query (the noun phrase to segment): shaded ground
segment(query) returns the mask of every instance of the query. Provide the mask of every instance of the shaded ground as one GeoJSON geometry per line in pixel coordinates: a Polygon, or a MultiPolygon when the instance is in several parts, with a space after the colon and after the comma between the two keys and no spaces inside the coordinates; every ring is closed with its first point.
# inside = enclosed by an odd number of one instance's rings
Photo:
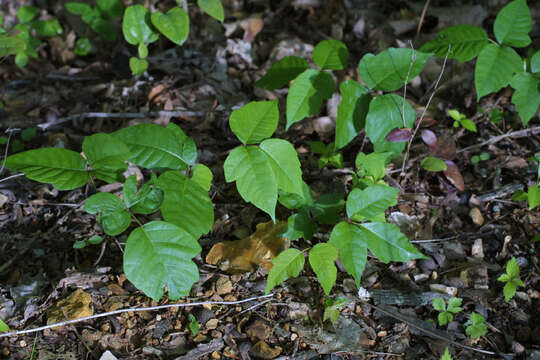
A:
{"type": "MultiPolygon", "coordinates": [[[[414,141],[404,175],[400,171],[402,159],[394,160],[385,181],[401,190],[399,204],[388,213],[430,259],[388,266],[370,258],[363,282],[378,310],[360,300],[351,277],[341,272],[333,294],[349,299],[336,326],[322,320],[325,297],[310,269],[275,289],[276,297],[267,302],[184,308],[110,316],[42,333],[0,339],[0,357],[19,359],[76,359],[98,358],[108,349],[118,358],[195,358],[199,355],[215,359],[280,358],[308,359],[313,358],[439,358],[447,344],[421,321],[437,318],[430,299],[455,287],[465,309],[449,326],[449,338],[459,344],[524,358],[540,351],[540,282],[537,244],[530,242],[540,229],[540,214],[511,199],[511,194],[535,180],[537,165],[528,159],[540,150],[539,121],[537,115],[528,126],[535,130],[476,146],[497,136],[523,129],[505,90],[488,96],[477,105],[473,82],[473,64],[449,62],[429,111],[429,128],[444,142],[436,151],[454,156],[466,189],[460,192],[448,178],[423,171],[418,163],[429,151],[419,138],[414,141]],[[512,255],[517,258],[525,286],[510,303],[503,300],[502,284],[496,280],[512,255]],[[486,316],[489,334],[474,342],[465,336],[466,315],[475,311],[486,316]],[[445,111],[456,108],[476,121],[478,134],[455,129],[445,111]],[[494,108],[505,111],[502,123],[491,122],[487,113],[494,108]],[[199,334],[193,335],[189,327],[191,313],[201,326],[199,334]],[[472,165],[471,156],[487,152],[490,159],[472,165]]],[[[83,137],[98,132],[109,132],[137,122],[176,123],[194,140],[199,150],[199,161],[210,167],[215,176],[211,193],[217,220],[211,233],[202,239],[203,257],[196,258],[202,278],[193,288],[191,302],[202,300],[233,301],[263,294],[267,270],[262,267],[235,276],[204,261],[212,245],[220,241],[241,239],[253,233],[257,224],[269,221],[266,215],[240,200],[234,185],[225,183],[222,167],[226,155],[237,143],[226,122],[233,108],[253,99],[278,98],[284,110],[284,91],[268,92],[252,86],[272,62],[286,55],[308,56],[317,42],[330,37],[344,40],[352,54],[349,69],[337,73],[338,81],[357,76],[356,65],[364,53],[381,51],[390,46],[405,46],[414,36],[424,2],[311,1],[294,2],[228,1],[226,28],[193,8],[190,39],[179,49],[162,40],[150,49],[150,69],[146,76],[130,77],[127,61],[131,49],[117,43],[87,58],[74,56],[69,17],[52,1],[46,9],[66,24],[66,35],[39,48],[40,59],[19,70],[10,58],[0,63],[0,97],[6,106],[0,117],[2,129],[24,129],[43,124],[32,141],[23,142],[19,131],[14,131],[12,140],[21,140],[24,147],[61,146],[79,150],[83,137]],[[141,118],[130,119],[105,113],[139,113],[141,118]],[[103,113],[100,117],[65,118],[87,112],[103,113]],[[161,110],[176,112],[156,116],[148,112],[161,110]]],[[[78,207],[94,189],[62,192],[19,176],[0,183],[0,315],[14,330],[38,326],[50,320],[57,302],[76,293],[80,302],[88,301],[95,314],[120,308],[158,305],[135,289],[122,273],[122,253],[126,238],[109,239],[102,245],[73,250],[73,242],[102,232],[94,217],[78,207]]],[[[329,167],[319,172],[316,157],[309,152],[308,140],[332,141],[337,101],[331,101],[318,117],[301,122],[286,133],[281,125],[276,136],[290,140],[301,155],[305,181],[319,194],[349,189],[351,179],[347,172],[329,167]]],[[[492,28],[493,18],[504,2],[475,5],[432,1],[420,35],[413,40],[416,48],[444,27],[466,23],[492,28]]],[[[430,87],[441,70],[442,61],[432,60],[409,88],[407,97],[420,112],[430,94],[430,87]]],[[[346,170],[352,168],[358,151],[372,151],[361,133],[343,152],[346,170]]],[[[475,359],[492,357],[451,344],[453,358],[475,359]]],[[[1,3],[6,22],[13,21],[16,7],[29,1],[1,3]]],[[[313,241],[324,240],[330,228],[320,228],[313,241]]],[[[535,48],[539,48],[540,35],[537,25],[532,34],[535,48]]],[[[99,190],[114,192],[121,189],[113,184],[99,190]]],[[[281,207],[277,218],[285,220],[289,214],[281,207]]],[[[532,7],[533,18],[537,20],[540,9],[532,7]]],[[[157,6],[162,9],[172,5],[161,1],[157,6]]],[[[301,241],[295,244],[300,248],[312,245],[301,241]]],[[[13,175],[4,170],[2,178],[13,175]]]]}

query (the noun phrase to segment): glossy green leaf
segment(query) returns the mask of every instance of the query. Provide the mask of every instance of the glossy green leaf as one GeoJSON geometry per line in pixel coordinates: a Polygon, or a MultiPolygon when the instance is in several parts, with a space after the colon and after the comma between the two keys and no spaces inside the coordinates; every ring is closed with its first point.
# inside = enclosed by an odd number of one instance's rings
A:
{"type": "Polygon", "coordinates": [[[302,190],[302,195],[292,193],[288,193],[283,191],[279,191],[279,196],[278,200],[280,204],[291,210],[295,209],[299,209],[303,207],[308,207],[314,204],[314,200],[313,200],[309,186],[303,181],[302,190]]]}
{"type": "Polygon", "coordinates": [[[89,39],[87,38],[81,38],[77,40],[76,45],[74,51],[75,54],[79,56],[85,56],[89,54],[92,50],[92,45],[89,39]]]}
{"type": "Polygon", "coordinates": [[[0,333],[3,332],[8,332],[10,329],[8,325],[0,318],[0,333]]]}
{"type": "Polygon", "coordinates": [[[193,174],[191,180],[199,184],[205,191],[209,191],[213,180],[213,175],[211,171],[208,167],[203,164],[196,164],[193,168],[193,174]]]}
{"type": "Polygon", "coordinates": [[[416,119],[416,113],[410,104],[401,97],[395,94],[385,94],[387,95],[378,96],[370,102],[369,109],[366,119],[366,134],[374,145],[376,152],[391,152],[395,155],[402,152],[407,142],[387,142],[386,137],[391,130],[403,127],[412,128],[416,119]],[[405,113],[403,120],[402,111],[404,107],[405,113]]]}
{"type": "Polygon", "coordinates": [[[275,221],[275,208],[277,200],[278,183],[270,160],[264,151],[255,146],[239,146],[232,151],[225,160],[224,165],[225,178],[227,182],[236,181],[237,190],[245,201],[251,203],[268,214],[275,221]]]}
{"type": "Polygon", "coordinates": [[[230,127],[233,132],[243,144],[255,144],[272,136],[278,126],[279,117],[278,100],[271,101],[253,101],[243,106],[242,108],[234,110],[231,114],[229,122],[230,127]]]}
{"type": "Polygon", "coordinates": [[[182,170],[188,169],[184,156],[182,147],[173,131],[154,124],[139,124],[122,129],[111,134],[120,140],[128,146],[132,154],[129,161],[145,168],[166,168],[182,170]]]}
{"type": "Polygon", "coordinates": [[[299,195],[303,195],[303,184],[301,166],[297,153],[292,144],[285,140],[281,139],[267,139],[260,144],[260,148],[267,156],[274,172],[277,181],[278,189],[291,193],[295,193],[299,195]]]}
{"type": "Polygon", "coordinates": [[[32,6],[21,6],[17,12],[17,17],[19,21],[23,23],[27,23],[31,21],[38,15],[40,10],[38,7],[32,6]]]}
{"type": "Polygon", "coordinates": [[[511,99],[521,119],[523,126],[527,126],[527,125],[531,118],[537,114],[540,107],[540,99],[539,80],[529,73],[525,72],[520,72],[513,76],[510,84],[515,91],[511,99]]]}
{"type": "Polygon", "coordinates": [[[540,72],[540,50],[539,50],[535,52],[531,58],[530,61],[531,72],[534,74],[540,72]]]}
{"type": "Polygon", "coordinates": [[[485,323],[485,318],[480,314],[474,312],[471,313],[469,322],[470,324],[466,329],[466,334],[473,339],[475,339],[487,334],[487,326],[485,323]]]}
{"type": "Polygon", "coordinates": [[[208,233],[213,225],[214,217],[213,205],[207,192],[196,182],[191,179],[186,178],[183,174],[178,171],[167,171],[158,178],[157,185],[164,193],[163,201],[161,207],[162,216],[165,220],[185,229],[197,239],[203,234],[208,233]]]}
{"type": "Polygon", "coordinates": [[[509,84],[514,74],[522,70],[522,61],[520,56],[512,48],[504,46],[500,46],[490,43],[484,47],[478,56],[475,68],[475,84],[478,100],[486,95],[497,91],[509,84]]]}
{"type": "Polygon", "coordinates": [[[389,48],[376,55],[369,53],[363,56],[357,68],[362,79],[370,89],[382,90],[387,92],[396,90],[404,86],[406,79],[408,83],[421,72],[427,60],[433,54],[420,52],[409,48],[389,48]]]}
{"type": "Polygon", "coordinates": [[[104,239],[100,236],[98,235],[94,235],[87,240],[89,244],[96,245],[100,244],[102,243],[104,239]]]}
{"type": "Polygon", "coordinates": [[[196,239],[187,231],[173,224],[161,221],[152,221],[139,228],[135,229],[128,237],[123,260],[123,268],[128,280],[148,296],[157,301],[163,296],[164,287],[167,286],[169,298],[173,300],[189,295],[191,287],[199,278],[198,266],[191,260],[201,252],[201,248],[196,239]]]}
{"type": "Polygon", "coordinates": [[[397,196],[400,191],[396,188],[384,185],[373,185],[363,190],[356,188],[349,193],[346,204],[346,210],[349,218],[355,218],[355,220],[373,220],[391,206],[397,205],[397,196]]]}
{"type": "Polygon", "coordinates": [[[86,157],[88,162],[91,167],[90,174],[97,178],[110,183],[123,180],[121,173],[127,169],[126,162],[130,155],[130,151],[127,145],[111,135],[102,133],[98,133],[85,138],[82,145],[82,149],[86,157]]]}
{"type": "Polygon", "coordinates": [[[389,223],[374,222],[372,223],[365,223],[358,226],[362,231],[365,236],[369,250],[381,261],[385,263],[392,261],[406,262],[410,260],[426,258],[423,254],[418,251],[410,242],[405,235],[402,234],[396,225],[389,223]]]}
{"type": "Polygon", "coordinates": [[[189,34],[189,17],[185,10],[178,7],[174,7],[165,14],[158,12],[151,13],[151,20],[153,25],[166,37],[174,43],[181,46],[186,40],[189,34]]]}
{"type": "Polygon", "coordinates": [[[126,206],[135,213],[142,214],[150,214],[157,211],[162,203],[163,199],[163,191],[146,183],[142,185],[139,190],[135,174],[131,175],[126,180],[123,187],[123,196],[126,206]]]}
{"type": "Polygon", "coordinates": [[[480,27],[469,25],[459,25],[444,29],[439,33],[437,38],[424,44],[420,49],[421,52],[430,53],[434,53],[436,56],[444,58],[447,54],[450,45],[450,50],[448,58],[457,60],[463,62],[468,61],[476,57],[489,41],[487,33],[480,27]]]}
{"type": "Polygon", "coordinates": [[[82,249],[86,247],[87,245],[86,241],[82,240],[80,240],[73,243],[73,249],[82,249]]]}
{"type": "Polygon", "coordinates": [[[345,44],[339,40],[330,39],[321,41],[317,44],[313,51],[312,57],[314,62],[322,69],[339,70],[345,69],[348,65],[349,53],[345,44]]]}
{"type": "Polygon", "coordinates": [[[302,209],[297,213],[292,215],[288,217],[287,225],[284,230],[283,234],[281,236],[290,240],[294,240],[302,238],[310,241],[317,229],[317,225],[311,220],[308,210],[302,209]]]}
{"type": "Polygon", "coordinates": [[[273,265],[268,274],[267,283],[265,293],[268,294],[276,286],[280,284],[289,278],[298,276],[304,266],[305,262],[304,254],[300,251],[294,248],[290,248],[282,252],[272,260],[273,265]]]}
{"type": "Polygon", "coordinates": [[[447,169],[447,164],[442,160],[436,157],[428,156],[422,160],[421,165],[425,170],[433,172],[438,172],[443,171],[447,169]]]}
{"type": "Polygon", "coordinates": [[[529,210],[533,210],[535,208],[540,205],[540,185],[536,185],[530,186],[528,189],[528,194],[529,210]]]}
{"type": "Polygon", "coordinates": [[[461,126],[467,130],[474,132],[477,132],[476,124],[470,119],[464,118],[466,119],[461,120],[460,122],[461,126]]]}
{"type": "Polygon", "coordinates": [[[6,160],[6,167],[12,171],[18,171],[22,172],[30,179],[44,183],[50,183],[55,186],[58,190],[71,190],[86,184],[90,179],[87,169],[87,164],[83,157],[78,153],[70,150],[59,148],[43,148],[27,151],[9,156],[6,160]]]}
{"type": "Polygon", "coordinates": [[[338,106],[338,111],[336,123],[336,128],[335,145],[338,150],[344,147],[365,127],[365,119],[369,108],[369,104],[372,98],[364,87],[354,80],[346,80],[340,84],[340,91],[342,96],[342,100],[338,106]]]}
{"type": "Polygon", "coordinates": [[[132,5],[125,10],[122,23],[122,31],[127,42],[132,45],[137,45],[140,43],[150,43],[155,41],[158,39],[158,35],[151,26],[150,19],[150,15],[148,9],[141,5],[132,5]]]}
{"type": "Polygon", "coordinates": [[[101,192],[90,196],[86,201],[84,207],[85,211],[91,214],[99,213],[98,221],[108,235],[115,236],[120,234],[128,228],[131,222],[131,215],[125,208],[124,204],[120,198],[112,194],[101,192]]]}
{"type": "Polygon", "coordinates": [[[34,21],[30,24],[37,34],[44,37],[53,37],[59,35],[63,33],[63,29],[58,20],[56,19],[52,19],[48,20],[38,20],[34,21]]]}
{"type": "Polygon", "coordinates": [[[282,88],[286,86],[294,79],[308,68],[308,64],[305,59],[295,56],[287,56],[273,64],[267,73],[253,85],[269,90],[273,90],[282,88]]]}
{"type": "Polygon", "coordinates": [[[140,59],[135,57],[131,57],[129,60],[129,65],[131,70],[134,75],[140,75],[144,73],[148,67],[148,61],[144,59],[140,59]]]}
{"type": "Polygon", "coordinates": [[[316,275],[318,280],[327,296],[329,295],[332,288],[335,283],[337,276],[337,269],[334,263],[338,256],[338,252],[334,246],[328,243],[318,243],[309,251],[309,262],[316,275]]]}
{"type": "Polygon", "coordinates": [[[289,90],[287,97],[286,113],[287,123],[286,127],[287,129],[293,124],[300,121],[306,117],[315,114],[320,110],[323,100],[327,99],[331,97],[335,89],[334,81],[332,77],[328,72],[322,71],[322,72],[312,69],[308,69],[296,77],[289,90]]]}
{"type": "Polygon", "coordinates": [[[367,261],[367,242],[364,233],[358,226],[344,222],[339,222],[332,230],[329,243],[338,249],[340,258],[347,273],[353,276],[358,287],[360,287],[362,275],[367,261]]]}
{"type": "Polygon", "coordinates": [[[314,219],[318,222],[322,224],[334,224],[338,222],[341,217],[341,213],[345,205],[344,197],[344,193],[327,193],[320,196],[312,207],[311,210],[314,219]]]}
{"type": "Polygon", "coordinates": [[[497,40],[500,44],[515,47],[526,47],[531,43],[531,39],[528,35],[532,28],[533,22],[532,24],[531,14],[527,5],[526,0],[514,0],[506,5],[497,15],[493,27],[494,33],[497,40]]]}
{"type": "Polygon", "coordinates": [[[200,8],[206,13],[215,19],[223,23],[225,15],[224,13],[224,9],[222,5],[221,0],[197,0],[197,3],[200,8]]]}
{"type": "Polygon", "coordinates": [[[117,18],[121,16],[124,10],[121,0],[97,0],[97,8],[104,18],[117,18]]]}
{"type": "Polygon", "coordinates": [[[196,145],[192,139],[186,135],[182,129],[177,125],[171,122],[169,122],[165,128],[172,132],[180,146],[180,153],[183,160],[189,165],[194,166],[197,159],[198,154],[196,145]]]}
{"type": "Polygon", "coordinates": [[[372,177],[375,182],[383,178],[386,174],[386,166],[391,159],[391,153],[373,153],[367,154],[360,152],[357,156],[355,160],[355,165],[357,169],[358,175],[361,177],[372,177]]]}

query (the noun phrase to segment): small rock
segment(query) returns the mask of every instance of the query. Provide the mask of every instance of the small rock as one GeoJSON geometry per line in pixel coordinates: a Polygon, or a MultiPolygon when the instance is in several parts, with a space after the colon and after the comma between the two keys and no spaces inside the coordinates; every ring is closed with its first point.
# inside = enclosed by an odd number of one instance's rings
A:
{"type": "Polygon", "coordinates": [[[231,281],[228,278],[224,277],[220,277],[216,282],[215,287],[216,285],[216,293],[219,295],[223,295],[228,294],[233,290],[233,286],[231,281]]]}
{"type": "Polygon", "coordinates": [[[418,275],[414,275],[414,281],[417,282],[421,282],[426,280],[429,279],[429,275],[427,274],[416,274],[418,275]]]}
{"type": "Polygon", "coordinates": [[[209,319],[211,320],[207,321],[205,325],[206,329],[211,330],[216,329],[218,325],[219,321],[218,319],[209,319]]]}
{"type": "Polygon", "coordinates": [[[517,354],[518,355],[522,354],[525,350],[525,347],[521,344],[516,341],[515,341],[513,342],[512,343],[512,349],[513,353],[517,354]]]}
{"type": "Polygon", "coordinates": [[[246,332],[250,337],[255,338],[259,340],[264,340],[268,339],[271,333],[271,329],[264,321],[260,320],[256,320],[254,323],[249,326],[246,332]]]}
{"type": "MultiPolygon", "coordinates": [[[[109,350],[106,350],[101,356],[99,360],[117,360],[117,356],[116,358],[109,350]]],[[[143,350],[144,352],[144,349],[143,350]]]]}
{"type": "Polygon", "coordinates": [[[470,216],[473,223],[477,226],[482,226],[484,223],[484,218],[481,212],[478,208],[474,207],[469,212],[469,216],[470,216]]]}
{"type": "Polygon", "coordinates": [[[457,295],[458,291],[458,289],[454,287],[450,287],[442,284],[430,284],[430,290],[441,293],[447,294],[454,297],[457,295]]]}
{"type": "Polygon", "coordinates": [[[483,242],[482,238],[477,238],[479,239],[476,239],[472,247],[471,253],[473,257],[481,259],[485,258],[484,257],[483,246],[483,242]]]}
{"type": "Polygon", "coordinates": [[[521,256],[516,258],[516,261],[520,268],[525,268],[529,266],[527,258],[521,256]]]}

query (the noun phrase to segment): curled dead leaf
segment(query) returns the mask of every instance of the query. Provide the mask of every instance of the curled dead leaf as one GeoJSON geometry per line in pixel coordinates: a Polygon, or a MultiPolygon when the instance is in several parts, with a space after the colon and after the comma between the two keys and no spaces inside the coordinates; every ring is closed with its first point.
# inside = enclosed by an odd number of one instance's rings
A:
{"type": "Polygon", "coordinates": [[[443,172],[446,177],[458,190],[463,191],[465,190],[464,179],[457,166],[453,161],[444,161],[447,165],[447,169],[443,171],[443,172]]]}
{"type": "Polygon", "coordinates": [[[432,152],[437,146],[438,140],[436,134],[432,131],[427,129],[423,129],[425,130],[422,130],[421,135],[422,139],[424,142],[430,149],[432,152]]]}

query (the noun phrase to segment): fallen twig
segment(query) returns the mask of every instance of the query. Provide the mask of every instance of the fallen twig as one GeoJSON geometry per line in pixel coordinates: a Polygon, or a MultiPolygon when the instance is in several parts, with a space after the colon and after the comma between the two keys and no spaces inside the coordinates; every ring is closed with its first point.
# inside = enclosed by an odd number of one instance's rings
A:
{"type": "Polygon", "coordinates": [[[535,127],[511,132],[500,135],[489,139],[478,144],[475,144],[464,148],[457,151],[459,153],[487,145],[493,144],[498,142],[506,138],[522,138],[527,136],[540,134],[540,126],[535,127]]]}

